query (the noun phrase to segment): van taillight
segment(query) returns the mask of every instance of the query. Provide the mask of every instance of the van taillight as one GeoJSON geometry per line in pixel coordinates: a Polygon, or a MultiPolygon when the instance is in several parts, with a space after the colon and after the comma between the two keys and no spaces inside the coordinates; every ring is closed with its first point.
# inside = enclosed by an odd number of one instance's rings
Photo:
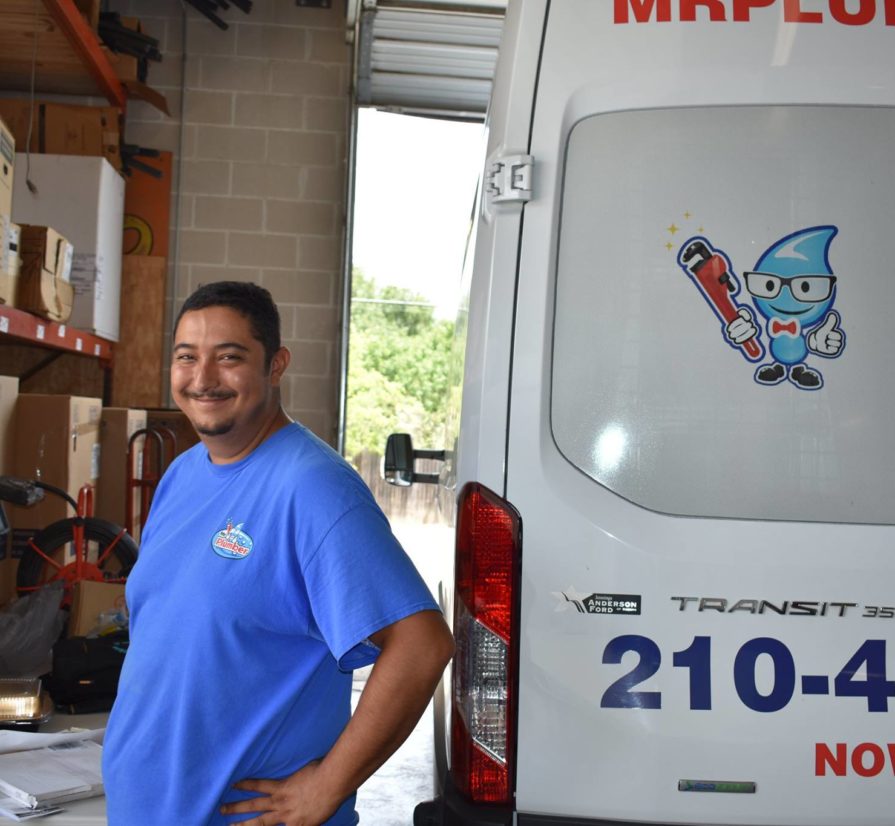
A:
{"type": "Polygon", "coordinates": [[[454,615],[455,654],[452,669],[451,772],[455,787],[473,802],[511,804],[515,760],[516,680],[518,637],[518,596],[521,547],[521,518],[513,506],[488,489],[476,483],[468,483],[461,492],[458,507],[454,615]]]}

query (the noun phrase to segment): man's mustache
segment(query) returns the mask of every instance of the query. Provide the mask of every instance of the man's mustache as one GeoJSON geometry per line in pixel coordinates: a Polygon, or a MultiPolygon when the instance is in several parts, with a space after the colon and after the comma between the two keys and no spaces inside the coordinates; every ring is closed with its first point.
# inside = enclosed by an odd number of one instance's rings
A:
{"type": "Polygon", "coordinates": [[[191,399],[198,400],[213,400],[230,398],[235,394],[227,392],[205,392],[201,393],[189,392],[185,392],[184,395],[191,399]]]}

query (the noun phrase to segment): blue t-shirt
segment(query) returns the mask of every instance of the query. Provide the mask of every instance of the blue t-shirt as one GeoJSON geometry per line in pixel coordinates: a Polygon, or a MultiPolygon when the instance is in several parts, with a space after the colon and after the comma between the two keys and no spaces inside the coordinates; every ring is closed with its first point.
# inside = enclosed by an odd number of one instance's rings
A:
{"type": "MultiPolygon", "coordinates": [[[[283,778],[328,752],[350,718],[351,670],[374,661],[379,650],[367,640],[371,634],[415,612],[438,609],[430,593],[395,538],[365,484],[343,459],[299,424],[290,424],[272,435],[241,462],[213,465],[201,443],[177,458],[159,484],[143,536],[140,555],[126,585],[131,641],[105,738],[103,768],[110,826],[226,824],[248,817],[219,815],[222,803],[253,796],[232,789],[233,783],[250,778],[283,778]]],[[[334,826],[357,823],[352,795],[328,822],[334,826]]]]}

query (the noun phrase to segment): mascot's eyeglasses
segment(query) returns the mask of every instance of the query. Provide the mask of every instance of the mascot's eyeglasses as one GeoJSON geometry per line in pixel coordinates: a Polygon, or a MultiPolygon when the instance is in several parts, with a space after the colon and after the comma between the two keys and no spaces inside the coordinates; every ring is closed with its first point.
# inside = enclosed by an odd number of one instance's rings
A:
{"type": "Polygon", "coordinates": [[[830,297],[837,278],[831,275],[807,275],[788,277],[784,277],[769,273],[749,271],[744,273],[747,290],[753,296],[764,299],[772,299],[777,297],[784,286],[788,286],[793,297],[801,301],[814,303],[824,301],[830,297]]]}

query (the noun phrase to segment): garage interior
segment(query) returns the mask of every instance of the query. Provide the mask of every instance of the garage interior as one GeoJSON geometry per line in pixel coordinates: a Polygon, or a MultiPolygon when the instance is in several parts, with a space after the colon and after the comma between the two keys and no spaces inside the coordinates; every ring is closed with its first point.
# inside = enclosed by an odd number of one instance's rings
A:
{"type": "MultiPolygon", "coordinates": [[[[219,280],[253,281],[267,288],[277,302],[292,363],[282,386],[285,411],[330,444],[339,447],[344,409],[350,275],[352,172],[357,108],[366,106],[418,116],[480,121],[485,117],[506,0],[394,0],[259,0],[224,3],[199,0],[5,0],[0,7],[0,117],[3,121],[3,176],[0,185],[0,474],[34,479],[36,471],[76,500],[85,480],[95,484],[94,515],[128,527],[137,540],[150,495],[138,480],[158,478],[171,454],[189,447],[196,437],[172,405],[167,391],[170,330],[180,304],[199,285],[219,280]],[[57,467],[46,461],[48,435],[60,426],[78,431],[57,467]],[[21,287],[27,270],[40,286],[23,298],[21,287]],[[45,228],[26,244],[22,225],[45,228]],[[174,433],[175,443],[153,434],[153,426],[174,433]],[[131,435],[148,427],[145,437],[132,447],[131,435]],[[63,274],[67,239],[70,270],[63,274]]],[[[16,602],[19,557],[33,531],[71,512],[61,499],[32,508],[8,507],[9,529],[0,558],[0,605],[16,602]]]]}
{"type": "MultiPolygon", "coordinates": [[[[484,119],[506,0],[375,2],[368,0],[258,0],[205,12],[178,0],[5,0],[0,15],[0,116],[9,121],[16,152],[5,225],[54,223],[64,235],[68,214],[100,210],[85,231],[99,251],[76,243],[74,315],[64,319],[38,306],[43,318],[18,306],[11,274],[0,307],[0,376],[9,377],[3,417],[11,428],[16,395],[47,394],[100,399],[104,408],[154,411],[147,422],[166,420],[186,448],[195,437],[169,409],[167,365],[172,319],[181,302],[199,285],[218,280],[254,281],[270,291],[278,305],[292,362],[282,388],[286,412],[338,448],[345,390],[351,231],[352,167],[357,106],[422,116],[472,120],[484,119]],[[76,206],[77,187],[98,184],[103,156],[124,195],[99,193],[76,206]],[[92,256],[116,258],[115,234],[99,213],[117,208],[124,216],[121,265],[106,259],[99,277],[92,256]],[[57,169],[44,167],[52,153],[76,178],[55,198],[57,169]],[[107,39],[124,49],[128,31],[140,38],[135,57],[102,44],[99,34],[101,14],[107,39]]],[[[3,473],[17,473],[12,431],[3,439],[3,473]]],[[[97,515],[102,515],[104,491],[98,491],[97,515]]],[[[124,521],[121,501],[110,515],[124,521]]],[[[17,260],[4,246],[4,264],[17,260]]],[[[4,602],[12,595],[7,581],[4,602]]]]}

